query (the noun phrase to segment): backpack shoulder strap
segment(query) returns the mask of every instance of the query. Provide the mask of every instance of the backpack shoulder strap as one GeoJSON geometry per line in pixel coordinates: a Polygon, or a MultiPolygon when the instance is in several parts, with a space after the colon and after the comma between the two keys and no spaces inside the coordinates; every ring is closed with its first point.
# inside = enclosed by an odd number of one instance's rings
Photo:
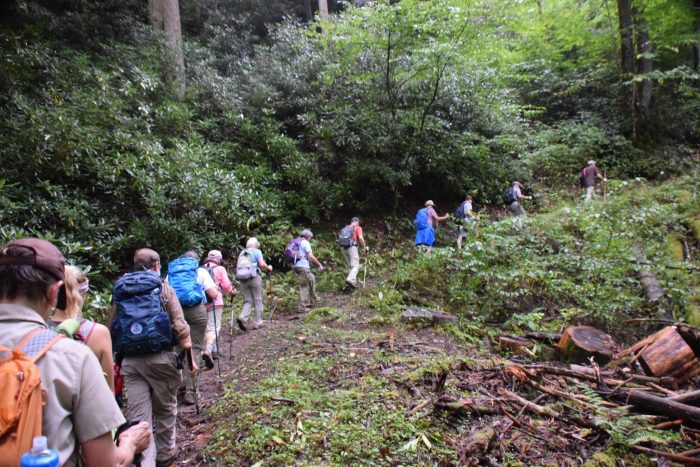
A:
{"type": "Polygon", "coordinates": [[[21,351],[30,358],[33,363],[35,363],[52,347],[65,336],[50,329],[38,328],[31,332],[17,345],[16,349],[21,351]]]}
{"type": "Polygon", "coordinates": [[[95,322],[84,318],[79,318],[80,326],[79,331],[85,343],[87,343],[92,333],[95,328],[95,322]]]}

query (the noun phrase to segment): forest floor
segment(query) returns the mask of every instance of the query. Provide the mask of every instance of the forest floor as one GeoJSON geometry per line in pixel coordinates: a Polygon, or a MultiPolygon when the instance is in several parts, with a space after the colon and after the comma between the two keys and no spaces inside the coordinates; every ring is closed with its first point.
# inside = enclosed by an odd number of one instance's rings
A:
{"type": "MultiPolygon", "coordinates": [[[[639,419],[618,414],[611,417],[610,405],[596,414],[596,406],[607,404],[571,381],[558,381],[568,391],[582,393],[579,407],[573,407],[530,389],[506,369],[524,362],[521,357],[502,358],[487,340],[475,346],[466,347],[440,327],[372,323],[370,311],[356,305],[365,290],[359,289],[354,292],[327,292],[322,294],[321,307],[307,314],[277,314],[263,329],[245,332],[230,329],[228,318],[221,335],[220,378],[216,367],[200,376],[199,414],[194,406],[181,405],[178,420],[179,465],[297,465],[386,464],[499,465],[512,463],[530,465],[616,465],[616,458],[624,456],[615,439],[634,431],[630,424],[642,425],[639,419]],[[534,402],[534,411],[517,402],[515,392],[534,402]],[[595,426],[594,420],[607,417],[610,423],[603,429],[595,426]],[[467,410],[448,410],[449,403],[465,406],[467,410]]],[[[624,452],[638,465],[653,465],[649,457],[624,452]]]]}

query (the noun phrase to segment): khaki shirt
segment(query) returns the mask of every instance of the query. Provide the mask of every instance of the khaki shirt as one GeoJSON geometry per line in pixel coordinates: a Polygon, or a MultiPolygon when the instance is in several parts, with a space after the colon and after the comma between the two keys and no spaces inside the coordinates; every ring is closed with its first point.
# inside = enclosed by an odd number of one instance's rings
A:
{"type": "MultiPolygon", "coordinates": [[[[79,444],[96,438],[123,424],[125,420],[105,380],[97,358],[86,345],[65,338],[60,340],[37,362],[47,399],[43,409],[42,434],[48,438],[48,447],[56,450],[60,457],[60,464],[67,466],[78,466],[79,444]]],[[[0,304],[0,345],[12,348],[16,347],[25,336],[38,327],[46,328],[47,324],[35,310],[21,305],[9,304],[0,304]]]]}

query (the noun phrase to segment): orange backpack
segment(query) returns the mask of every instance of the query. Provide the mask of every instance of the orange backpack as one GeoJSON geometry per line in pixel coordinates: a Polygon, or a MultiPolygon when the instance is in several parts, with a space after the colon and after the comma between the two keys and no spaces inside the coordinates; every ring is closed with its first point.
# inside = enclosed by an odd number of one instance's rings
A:
{"type": "Polygon", "coordinates": [[[39,328],[29,333],[14,350],[0,345],[0,353],[10,354],[7,358],[0,360],[0,467],[20,466],[20,456],[32,448],[33,437],[42,435],[42,413],[45,396],[41,387],[41,375],[36,363],[54,344],[64,336],[48,329],[39,328]]]}

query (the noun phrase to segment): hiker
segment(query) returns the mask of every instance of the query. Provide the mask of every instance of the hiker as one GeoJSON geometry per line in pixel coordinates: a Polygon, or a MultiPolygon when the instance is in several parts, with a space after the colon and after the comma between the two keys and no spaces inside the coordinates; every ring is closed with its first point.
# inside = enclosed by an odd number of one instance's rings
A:
{"type": "Polygon", "coordinates": [[[524,186],[518,181],[514,181],[511,187],[507,189],[504,195],[504,200],[506,209],[510,216],[524,216],[525,212],[519,200],[532,200],[533,196],[526,196],[522,194],[521,190],[524,186]]]}
{"type": "Polygon", "coordinates": [[[310,263],[316,265],[319,273],[323,271],[323,266],[313,253],[310,242],[314,236],[310,229],[305,229],[300,232],[301,241],[299,245],[299,252],[298,256],[293,264],[293,272],[300,277],[299,287],[300,293],[300,303],[304,311],[310,311],[313,306],[317,305],[320,299],[316,292],[315,283],[315,277],[310,268],[310,263]]]}
{"type": "Polygon", "coordinates": [[[360,260],[357,245],[360,244],[366,253],[370,250],[366,244],[363,236],[362,227],[360,226],[361,220],[357,217],[353,217],[350,223],[341,230],[339,234],[339,242],[347,265],[350,269],[345,281],[351,288],[357,288],[357,283],[356,278],[360,268],[360,260]]]}
{"type": "Polygon", "coordinates": [[[434,203],[431,199],[425,202],[425,207],[419,210],[414,221],[414,224],[417,229],[415,240],[415,245],[419,246],[423,245],[427,246],[427,252],[431,252],[435,239],[435,228],[438,222],[446,220],[450,217],[449,212],[443,216],[438,216],[434,208],[434,203]]]}
{"type": "Polygon", "coordinates": [[[189,371],[190,376],[198,372],[197,360],[193,358],[189,326],[186,321],[176,293],[169,283],[162,281],[160,274],[161,266],[159,253],[151,249],[143,248],[136,251],[133,258],[133,271],[126,274],[116,281],[112,294],[113,305],[110,311],[110,326],[114,347],[122,360],[121,373],[124,379],[128,401],[128,416],[153,422],[155,435],[144,455],[144,465],[169,466],[177,456],[176,440],[177,393],[181,378],[178,365],[178,356],[172,346],[176,341],[192,362],[189,371]]]}
{"type": "Polygon", "coordinates": [[[59,297],[59,301],[48,323],[51,329],[60,330],[67,326],[75,326],[78,335],[74,336],[72,332],[70,337],[75,338],[89,347],[97,358],[110,388],[114,394],[114,366],[111,335],[108,328],[104,325],[80,317],[85,297],[89,290],[89,280],[80,268],[70,265],[65,267],[64,274],[64,290],[63,297],[59,297]]]}
{"type": "Polygon", "coordinates": [[[600,172],[596,165],[596,161],[591,160],[587,162],[587,166],[582,169],[579,176],[579,181],[580,185],[585,191],[585,201],[587,202],[591,201],[595,191],[596,177],[606,182],[608,180],[600,172]]]}
{"type": "MultiPolygon", "coordinates": [[[[54,245],[47,241],[34,238],[26,238],[9,242],[0,251],[0,345],[13,349],[18,347],[30,357],[39,357],[34,368],[38,368],[43,396],[38,394],[37,406],[32,407],[16,401],[14,396],[3,395],[0,399],[3,421],[11,420],[12,411],[23,409],[23,420],[39,415],[41,421],[40,434],[47,437],[49,447],[57,451],[60,459],[60,465],[71,467],[79,465],[81,456],[86,465],[130,466],[134,455],[144,450],[151,439],[149,423],[144,421],[124,431],[119,438],[119,447],[114,444],[111,428],[122,425],[125,420],[103,376],[98,360],[88,347],[49,330],[46,323],[51,310],[55,307],[64,278],[65,258],[54,245]],[[31,334],[26,346],[19,346],[31,334]]],[[[0,441],[0,460],[19,464],[19,456],[29,449],[17,453],[12,443],[31,446],[31,440],[17,431],[17,436],[4,436],[0,441]]],[[[9,390],[10,380],[5,380],[0,392],[9,390]]],[[[17,428],[11,428],[8,433],[14,433],[17,428]]],[[[30,439],[35,433],[28,431],[30,439]]]]}
{"type": "Polygon", "coordinates": [[[459,205],[455,211],[455,220],[460,223],[458,226],[456,233],[457,239],[457,248],[461,250],[462,244],[462,240],[467,237],[468,226],[473,215],[472,208],[473,210],[473,197],[468,195],[463,202],[459,205]]]}
{"type": "Polygon", "coordinates": [[[216,286],[218,294],[213,301],[207,301],[207,315],[208,319],[206,328],[204,349],[202,356],[207,368],[213,368],[214,364],[213,360],[218,358],[218,348],[216,348],[216,344],[220,331],[224,305],[224,294],[229,295],[234,294],[236,291],[232,284],[225,267],[221,266],[222,259],[222,253],[218,250],[212,250],[206,255],[204,267],[210,275],[216,286]]]}
{"type": "MultiPolygon", "coordinates": [[[[216,285],[207,271],[199,265],[200,257],[195,251],[189,250],[169,264],[167,280],[175,291],[182,308],[185,319],[189,325],[193,356],[196,362],[200,361],[204,347],[204,341],[208,319],[206,307],[207,297],[212,300],[219,294],[216,285]]],[[[197,374],[192,375],[186,372],[184,380],[185,395],[182,402],[186,405],[194,405],[197,398],[197,374]]]]}
{"type": "Polygon", "coordinates": [[[262,279],[259,273],[261,268],[271,274],[273,268],[264,261],[259,242],[256,237],[250,237],[246,243],[246,249],[241,252],[238,259],[236,274],[244,300],[244,303],[240,315],[236,320],[240,329],[244,331],[248,328],[251,311],[253,307],[255,311],[252,329],[259,329],[264,326],[263,315],[263,292],[262,279]]]}

